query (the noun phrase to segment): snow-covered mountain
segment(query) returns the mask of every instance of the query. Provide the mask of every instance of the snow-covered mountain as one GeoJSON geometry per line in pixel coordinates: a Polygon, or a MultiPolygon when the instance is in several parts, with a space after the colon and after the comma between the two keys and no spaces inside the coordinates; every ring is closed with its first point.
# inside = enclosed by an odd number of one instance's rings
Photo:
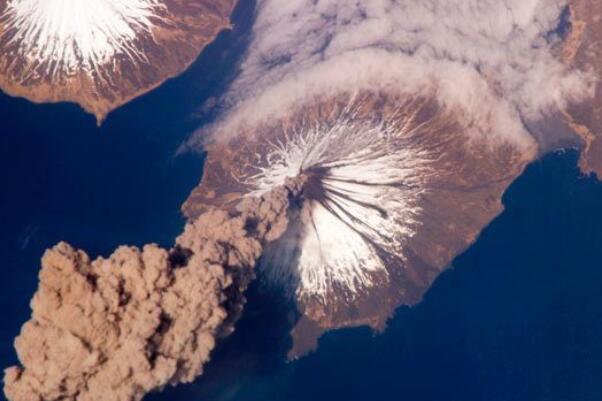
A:
{"type": "Polygon", "coordinates": [[[169,77],[176,75],[188,66],[203,48],[223,29],[229,26],[229,17],[234,5],[234,0],[195,1],[185,0],[0,0],[0,88],[11,94],[25,97],[37,102],[56,101],[75,101],[102,121],[108,112],[136,96],[153,88],[169,77]]]}
{"type": "Polygon", "coordinates": [[[399,304],[414,304],[420,300],[433,281],[458,253],[470,245],[483,227],[502,210],[500,196],[533,156],[533,148],[491,138],[463,119],[462,109],[444,108],[425,87],[424,93],[405,93],[370,90],[332,93],[319,98],[309,98],[291,108],[272,113],[265,120],[252,124],[242,123],[235,135],[210,145],[202,182],[184,205],[185,214],[193,217],[213,207],[234,206],[243,198],[264,193],[286,182],[287,178],[305,177],[303,193],[293,204],[286,233],[266,249],[260,264],[264,284],[281,289],[296,302],[302,317],[293,333],[295,341],[293,354],[299,354],[314,346],[316,338],[326,329],[362,325],[381,327],[399,304]]]}

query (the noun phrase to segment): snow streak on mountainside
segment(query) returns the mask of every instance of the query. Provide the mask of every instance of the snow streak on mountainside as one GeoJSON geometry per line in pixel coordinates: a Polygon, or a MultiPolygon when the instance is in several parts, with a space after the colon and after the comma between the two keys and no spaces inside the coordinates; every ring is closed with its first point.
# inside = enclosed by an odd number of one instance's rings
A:
{"type": "Polygon", "coordinates": [[[419,201],[426,189],[426,184],[432,172],[432,155],[411,140],[412,136],[423,134],[441,122],[434,120],[417,123],[422,106],[411,102],[399,106],[391,120],[364,120],[358,113],[363,101],[357,96],[329,119],[308,120],[302,118],[294,128],[283,127],[284,134],[264,147],[265,156],[251,165],[248,175],[240,177],[241,183],[252,189],[247,196],[269,192],[274,186],[282,185],[287,177],[307,176],[303,205],[297,212],[296,224],[290,226],[284,238],[267,250],[262,262],[262,267],[271,281],[285,287],[291,294],[301,298],[316,297],[325,304],[340,290],[345,297],[352,299],[371,287],[390,280],[383,255],[394,255],[402,263],[406,258],[404,247],[419,227],[422,208],[419,201]]]}
{"type": "Polygon", "coordinates": [[[88,0],[0,0],[0,88],[11,95],[22,96],[37,102],[72,101],[78,103],[101,121],[110,111],[137,96],[155,87],[165,80],[182,72],[217,35],[220,31],[230,26],[229,17],[235,5],[235,0],[88,0]]]}
{"type": "Polygon", "coordinates": [[[0,20],[4,28],[4,34],[11,33],[7,43],[17,45],[19,56],[26,58],[32,69],[39,65],[43,66],[37,73],[56,79],[62,76],[72,75],[82,71],[91,76],[108,63],[118,54],[130,58],[133,63],[144,60],[144,53],[135,47],[134,41],[138,35],[152,35],[153,23],[150,18],[165,11],[165,6],[155,0],[93,0],[84,2],[76,0],[10,0],[6,9],[0,20]]]}

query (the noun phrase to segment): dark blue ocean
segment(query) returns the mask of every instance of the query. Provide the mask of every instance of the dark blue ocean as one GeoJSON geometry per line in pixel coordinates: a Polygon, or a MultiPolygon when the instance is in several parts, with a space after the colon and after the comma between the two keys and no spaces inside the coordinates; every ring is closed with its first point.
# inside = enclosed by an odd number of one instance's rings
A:
{"type": "MultiPolygon", "coordinates": [[[[152,401],[319,401],[323,400],[490,401],[601,401],[602,393],[602,183],[580,174],[577,168],[577,151],[551,154],[532,164],[504,195],[505,212],[485,229],[476,243],[453,262],[453,267],[439,278],[422,303],[414,308],[400,308],[384,333],[376,335],[364,328],[332,332],[323,337],[318,351],[295,362],[286,362],[290,311],[275,298],[251,288],[247,310],[234,335],[220,345],[204,376],[193,384],[170,389],[146,398],[152,401]]],[[[0,355],[1,368],[17,363],[12,342],[30,313],[28,303],[36,287],[39,260],[44,250],[63,239],[93,255],[108,255],[119,244],[141,245],[150,241],[169,247],[184,224],[178,208],[202,176],[203,155],[175,153],[193,129],[212,117],[197,108],[202,101],[218,94],[234,73],[249,25],[249,9],[238,9],[236,31],[223,34],[185,74],[111,114],[99,129],[92,118],[73,105],[38,105],[0,95],[0,355]]]]}

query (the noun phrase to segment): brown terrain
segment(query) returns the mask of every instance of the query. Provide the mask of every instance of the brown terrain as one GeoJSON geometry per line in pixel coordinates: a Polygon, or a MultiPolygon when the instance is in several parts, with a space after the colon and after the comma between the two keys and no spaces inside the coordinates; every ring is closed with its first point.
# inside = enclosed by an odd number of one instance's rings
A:
{"type": "MultiPolygon", "coordinates": [[[[569,0],[571,17],[570,32],[565,42],[562,51],[562,57],[564,62],[579,69],[593,73],[598,78],[602,76],[602,3],[595,0],[569,0]]],[[[585,174],[595,173],[598,177],[602,179],[602,81],[597,82],[594,100],[570,106],[566,114],[567,120],[575,132],[580,135],[584,142],[580,162],[580,167],[585,174]]]]}
{"type": "MultiPolygon", "coordinates": [[[[231,27],[230,16],[236,4],[236,0],[162,0],[165,7],[160,15],[155,16],[152,35],[141,34],[132,46],[144,54],[144,58],[119,55],[110,63],[91,74],[84,71],[74,74],[61,74],[53,79],[43,72],[47,65],[28,61],[17,52],[18,43],[10,43],[11,32],[6,30],[0,18],[0,89],[9,95],[23,97],[36,103],[65,101],[77,103],[88,112],[94,115],[100,125],[108,113],[135,98],[155,88],[168,79],[176,76],[186,70],[208,44],[212,42],[221,31],[231,27]]],[[[6,8],[8,0],[0,0],[0,16],[6,8]]]]}
{"type": "MultiPolygon", "coordinates": [[[[361,292],[359,296],[350,299],[344,288],[336,289],[326,300],[310,296],[297,296],[297,304],[301,316],[293,330],[294,345],[290,355],[296,357],[316,347],[319,336],[325,331],[338,328],[367,325],[379,330],[384,328],[387,320],[398,305],[413,305],[419,302],[436,277],[449,266],[453,258],[474,242],[482,229],[503,210],[501,199],[503,193],[534,156],[533,149],[522,150],[505,143],[490,143],[482,137],[471,137],[466,127],[452,114],[443,112],[434,99],[419,99],[406,109],[408,101],[386,94],[365,93],[358,102],[354,119],[365,120],[374,119],[401,127],[407,120],[407,115],[416,112],[411,124],[418,128],[391,145],[385,152],[398,152],[409,147],[419,149],[428,160],[426,173],[417,172],[418,180],[425,187],[416,202],[420,210],[414,217],[417,221],[415,235],[406,239],[402,250],[396,254],[377,249],[389,275],[389,279],[361,292]]],[[[193,192],[183,206],[184,213],[191,219],[215,206],[234,207],[244,195],[255,189],[247,178],[268,164],[272,144],[290,141],[289,134],[312,126],[312,121],[326,121],[340,118],[343,109],[349,108],[343,95],[341,99],[311,102],[278,121],[255,127],[255,132],[244,132],[225,143],[213,143],[206,148],[208,154],[201,183],[193,192]]],[[[309,172],[299,172],[308,176],[299,206],[323,196],[323,189],[314,181],[319,180],[309,172]]],[[[336,157],[337,145],[333,144],[330,157],[336,157]]],[[[300,238],[309,228],[301,223],[300,238]]],[[[295,223],[295,217],[291,217],[289,227],[295,223]]],[[[270,246],[279,246],[278,241],[270,246]]]]}

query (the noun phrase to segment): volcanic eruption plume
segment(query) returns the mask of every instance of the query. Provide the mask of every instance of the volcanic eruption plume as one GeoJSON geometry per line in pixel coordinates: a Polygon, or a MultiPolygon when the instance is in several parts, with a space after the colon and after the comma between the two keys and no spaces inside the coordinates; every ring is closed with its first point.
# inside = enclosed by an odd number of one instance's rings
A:
{"type": "Polygon", "coordinates": [[[62,243],[47,251],[43,257],[39,288],[32,301],[32,317],[24,326],[15,343],[22,366],[9,368],[5,372],[5,394],[11,401],[54,400],[91,401],[140,400],[147,392],[180,383],[190,382],[202,373],[217,340],[231,333],[245,301],[244,292],[254,276],[253,267],[265,244],[281,235],[286,227],[289,202],[299,191],[299,183],[289,180],[285,185],[258,198],[249,198],[232,211],[211,210],[188,224],[172,249],[166,250],[149,244],[142,249],[121,246],[107,259],[101,258],[91,261],[84,252],[62,243]]]}

